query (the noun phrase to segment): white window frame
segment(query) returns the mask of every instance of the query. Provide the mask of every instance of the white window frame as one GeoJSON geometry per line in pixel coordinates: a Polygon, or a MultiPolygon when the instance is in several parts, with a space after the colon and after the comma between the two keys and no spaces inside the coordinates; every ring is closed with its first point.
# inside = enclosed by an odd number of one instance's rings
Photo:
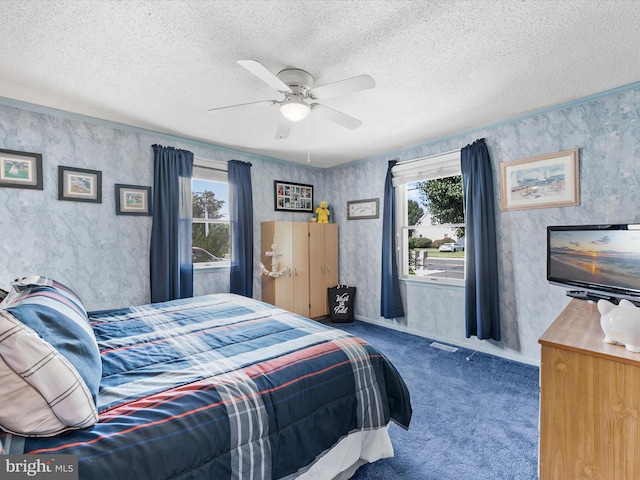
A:
{"type": "MultiPolygon", "coordinates": [[[[409,275],[408,270],[409,261],[408,238],[410,227],[406,225],[408,214],[407,210],[408,200],[406,192],[406,184],[415,182],[461,175],[460,149],[442,154],[397,163],[392,169],[393,180],[396,196],[396,234],[399,266],[399,274],[401,279],[431,284],[465,286],[465,278],[457,279],[444,277],[409,275]]],[[[464,227],[464,224],[438,224],[444,227],[464,227]]]]}
{"type": "MultiPolygon", "coordinates": [[[[194,157],[192,176],[193,179],[219,182],[228,184],[228,166],[226,162],[207,159],[199,157],[194,157]]],[[[230,269],[230,262],[225,261],[218,265],[216,261],[203,265],[195,263],[193,265],[194,270],[226,269],[230,269]]],[[[206,229],[209,224],[231,224],[231,219],[226,220],[214,219],[192,219],[192,224],[199,223],[204,223],[206,229]]]]}

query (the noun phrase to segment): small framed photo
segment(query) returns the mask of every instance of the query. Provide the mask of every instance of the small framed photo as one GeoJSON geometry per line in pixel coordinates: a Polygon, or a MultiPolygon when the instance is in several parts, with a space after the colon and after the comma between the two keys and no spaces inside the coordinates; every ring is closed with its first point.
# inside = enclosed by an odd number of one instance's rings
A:
{"type": "Polygon", "coordinates": [[[31,189],[43,190],[42,163],[42,154],[24,152],[11,150],[0,149],[0,187],[31,189]]]}
{"type": "Polygon", "coordinates": [[[58,166],[58,199],[62,200],[86,202],[102,203],[102,172],[98,171],[62,166],[58,166]]]}
{"type": "Polygon", "coordinates": [[[132,215],[147,216],[151,215],[151,187],[145,186],[128,185],[122,184],[115,184],[116,208],[116,215],[132,215]]]}
{"type": "Polygon", "coordinates": [[[574,206],[579,204],[579,180],[578,149],[574,149],[557,153],[542,155],[521,160],[500,163],[500,170],[501,210],[505,211],[523,209],[546,208],[564,206],[574,206]]]}
{"type": "Polygon", "coordinates": [[[282,211],[313,212],[313,185],[300,184],[275,180],[274,183],[275,211],[282,211]]]}
{"type": "Polygon", "coordinates": [[[347,201],[347,220],[368,219],[375,219],[379,218],[379,198],[375,198],[369,199],[347,201]]]}

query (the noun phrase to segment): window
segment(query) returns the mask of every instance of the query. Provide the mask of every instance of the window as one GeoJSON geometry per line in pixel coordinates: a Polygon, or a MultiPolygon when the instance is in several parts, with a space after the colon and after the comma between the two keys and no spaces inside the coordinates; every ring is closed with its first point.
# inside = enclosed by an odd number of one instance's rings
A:
{"type": "Polygon", "coordinates": [[[194,162],[192,185],[192,215],[193,219],[192,238],[192,256],[194,268],[230,266],[230,227],[227,167],[226,163],[196,158],[194,162]]]}
{"type": "Polygon", "coordinates": [[[403,278],[418,281],[457,285],[464,285],[464,265],[465,259],[464,218],[462,182],[459,151],[397,164],[392,170],[396,196],[401,274],[403,278]]]}

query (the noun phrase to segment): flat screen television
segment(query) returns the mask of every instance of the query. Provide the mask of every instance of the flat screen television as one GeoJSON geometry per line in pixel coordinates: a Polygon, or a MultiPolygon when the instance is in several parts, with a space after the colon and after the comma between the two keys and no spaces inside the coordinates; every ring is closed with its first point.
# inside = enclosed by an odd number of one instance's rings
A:
{"type": "Polygon", "coordinates": [[[594,300],[604,298],[615,303],[624,298],[640,306],[640,224],[606,224],[608,225],[547,226],[547,280],[553,284],[568,287],[567,295],[594,300]]]}

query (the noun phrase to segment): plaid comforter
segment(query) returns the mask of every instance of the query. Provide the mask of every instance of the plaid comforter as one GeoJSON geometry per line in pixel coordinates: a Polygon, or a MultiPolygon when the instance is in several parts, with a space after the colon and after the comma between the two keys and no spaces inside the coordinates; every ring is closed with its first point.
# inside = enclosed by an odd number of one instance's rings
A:
{"type": "Polygon", "coordinates": [[[99,344],[103,366],[103,376],[98,397],[99,422],[95,426],[49,438],[32,438],[26,440],[25,453],[78,454],[80,479],[136,479],[203,478],[219,480],[235,478],[252,479],[283,478],[302,473],[336,443],[351,432],[382,427],[392,419],[407,429],[412,412],[406,385],[386,358],[363,340],[258,301],[230,294],[220,294],[89,314],[99,344]]]}

